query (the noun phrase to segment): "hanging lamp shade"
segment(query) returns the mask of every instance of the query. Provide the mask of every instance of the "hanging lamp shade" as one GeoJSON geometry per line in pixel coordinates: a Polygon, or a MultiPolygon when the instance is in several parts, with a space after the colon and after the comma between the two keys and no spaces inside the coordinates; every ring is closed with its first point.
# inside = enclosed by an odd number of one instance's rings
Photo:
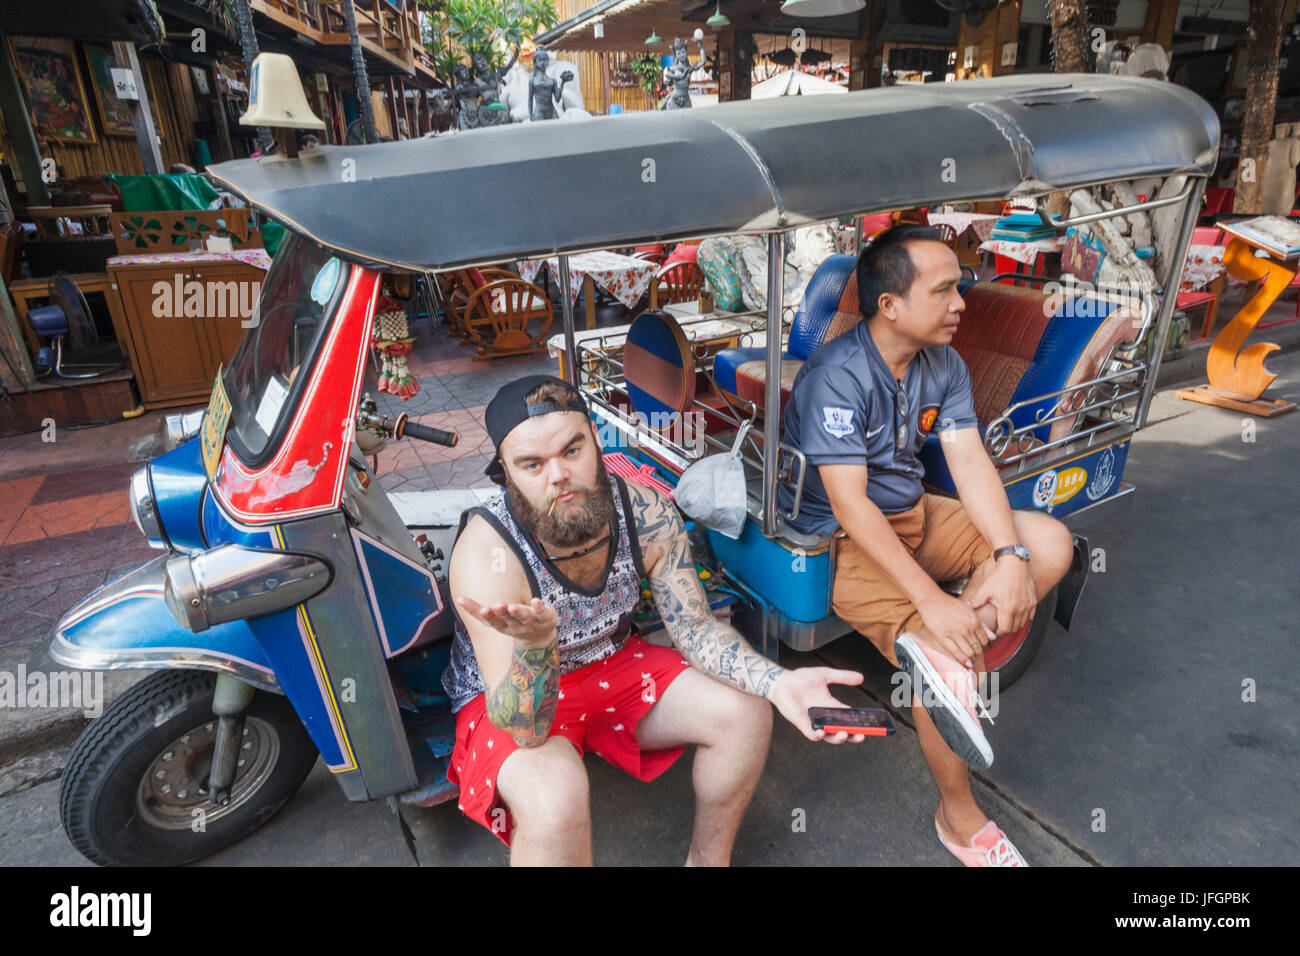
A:
{"type": "Polygon", "coordinates": [[[250,81],[250,100],[248,109],[240,118],[240,125],[306,129],[325,129],[325,123],[313,113],[307,101],[297,69],[290,57],[280,53],[263,52],[256,57],[252,65],[250,81]]]}
{"type": "Polygon", "coordinates": [[[664,42],[663,38],[658,35],[656,30],[652,26],[652,33],[644,40],[644,45],[649,46],[658,46],[663,44],[664,42]]]}
{"type": "Polygon", "coordinates": [[[785,15],[804,18],[831,17],[855,12],[863,9],[866,5],[865,0],[786,0],[781,7],[781,12],[785,15]]]}
{"type": "Polygon", "coordinates": [[[720,13],[720,0],[715,6],[715,14],[710,16],[705,23],[715,31],[725,26],[730,25],[731,22],[728,17],[720,13]]]}

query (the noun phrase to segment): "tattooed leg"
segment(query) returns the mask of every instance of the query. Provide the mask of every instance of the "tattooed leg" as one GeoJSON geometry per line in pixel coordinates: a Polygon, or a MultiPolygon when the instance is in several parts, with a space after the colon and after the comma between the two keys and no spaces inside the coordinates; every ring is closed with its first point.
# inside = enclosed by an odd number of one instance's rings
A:
{"type": "Polygon", "coordinates": [[[516,643],[512,656],[510,669],[503,681],[488,692],[486,699],[486,715],[494,725],[510,733],[520,747],[533,747],[546,740],[557,710],[560,687],[560,672],[556,639],[545,645],[530,648],[516,643]]]}

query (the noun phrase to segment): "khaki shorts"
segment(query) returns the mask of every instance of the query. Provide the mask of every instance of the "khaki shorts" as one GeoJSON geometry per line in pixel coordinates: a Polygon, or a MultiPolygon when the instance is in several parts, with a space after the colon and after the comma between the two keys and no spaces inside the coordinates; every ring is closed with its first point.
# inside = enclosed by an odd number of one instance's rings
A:
{"type": "MultiPolygon", "coordinates": [[[[894,639],[903,632],[916,632],[923,627],[922,617],[911,602],[865,553],[847,535],[835,538],[836,561],[832,608],[844,620],[869,639],[894,666],[899,666],[893,650],[894,639]]],[[[920,566],[938,582],[970,576],[990,555],[992,550],[970,519],[959,500],[926,493],[912,509],[886,517],[897,536],[920,566]]]]}

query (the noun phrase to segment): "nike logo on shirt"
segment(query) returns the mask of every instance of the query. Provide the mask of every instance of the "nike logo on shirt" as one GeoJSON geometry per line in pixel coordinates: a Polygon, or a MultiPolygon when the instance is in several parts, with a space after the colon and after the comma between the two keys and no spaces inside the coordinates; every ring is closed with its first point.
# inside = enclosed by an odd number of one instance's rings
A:
{"type": "Polygon", "coordinates": [[[873,437],[884,429],[885,425],[881,424],[878,428],[867,432],[864,437],[868,439],[873,437]]]}

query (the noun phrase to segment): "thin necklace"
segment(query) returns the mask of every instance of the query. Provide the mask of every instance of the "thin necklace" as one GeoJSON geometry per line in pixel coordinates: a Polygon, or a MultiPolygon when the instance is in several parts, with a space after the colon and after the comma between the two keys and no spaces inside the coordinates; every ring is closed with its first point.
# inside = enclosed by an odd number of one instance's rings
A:
{"type": "Polygon", "coordinates": [[[584,550],[563,556],[546,555],[547,560],[553,561],[566,560],[579,557],[584,556],[593,552],[604,545],[612,537],[608,531],[604,535],[593,544],[584,550]]]}

